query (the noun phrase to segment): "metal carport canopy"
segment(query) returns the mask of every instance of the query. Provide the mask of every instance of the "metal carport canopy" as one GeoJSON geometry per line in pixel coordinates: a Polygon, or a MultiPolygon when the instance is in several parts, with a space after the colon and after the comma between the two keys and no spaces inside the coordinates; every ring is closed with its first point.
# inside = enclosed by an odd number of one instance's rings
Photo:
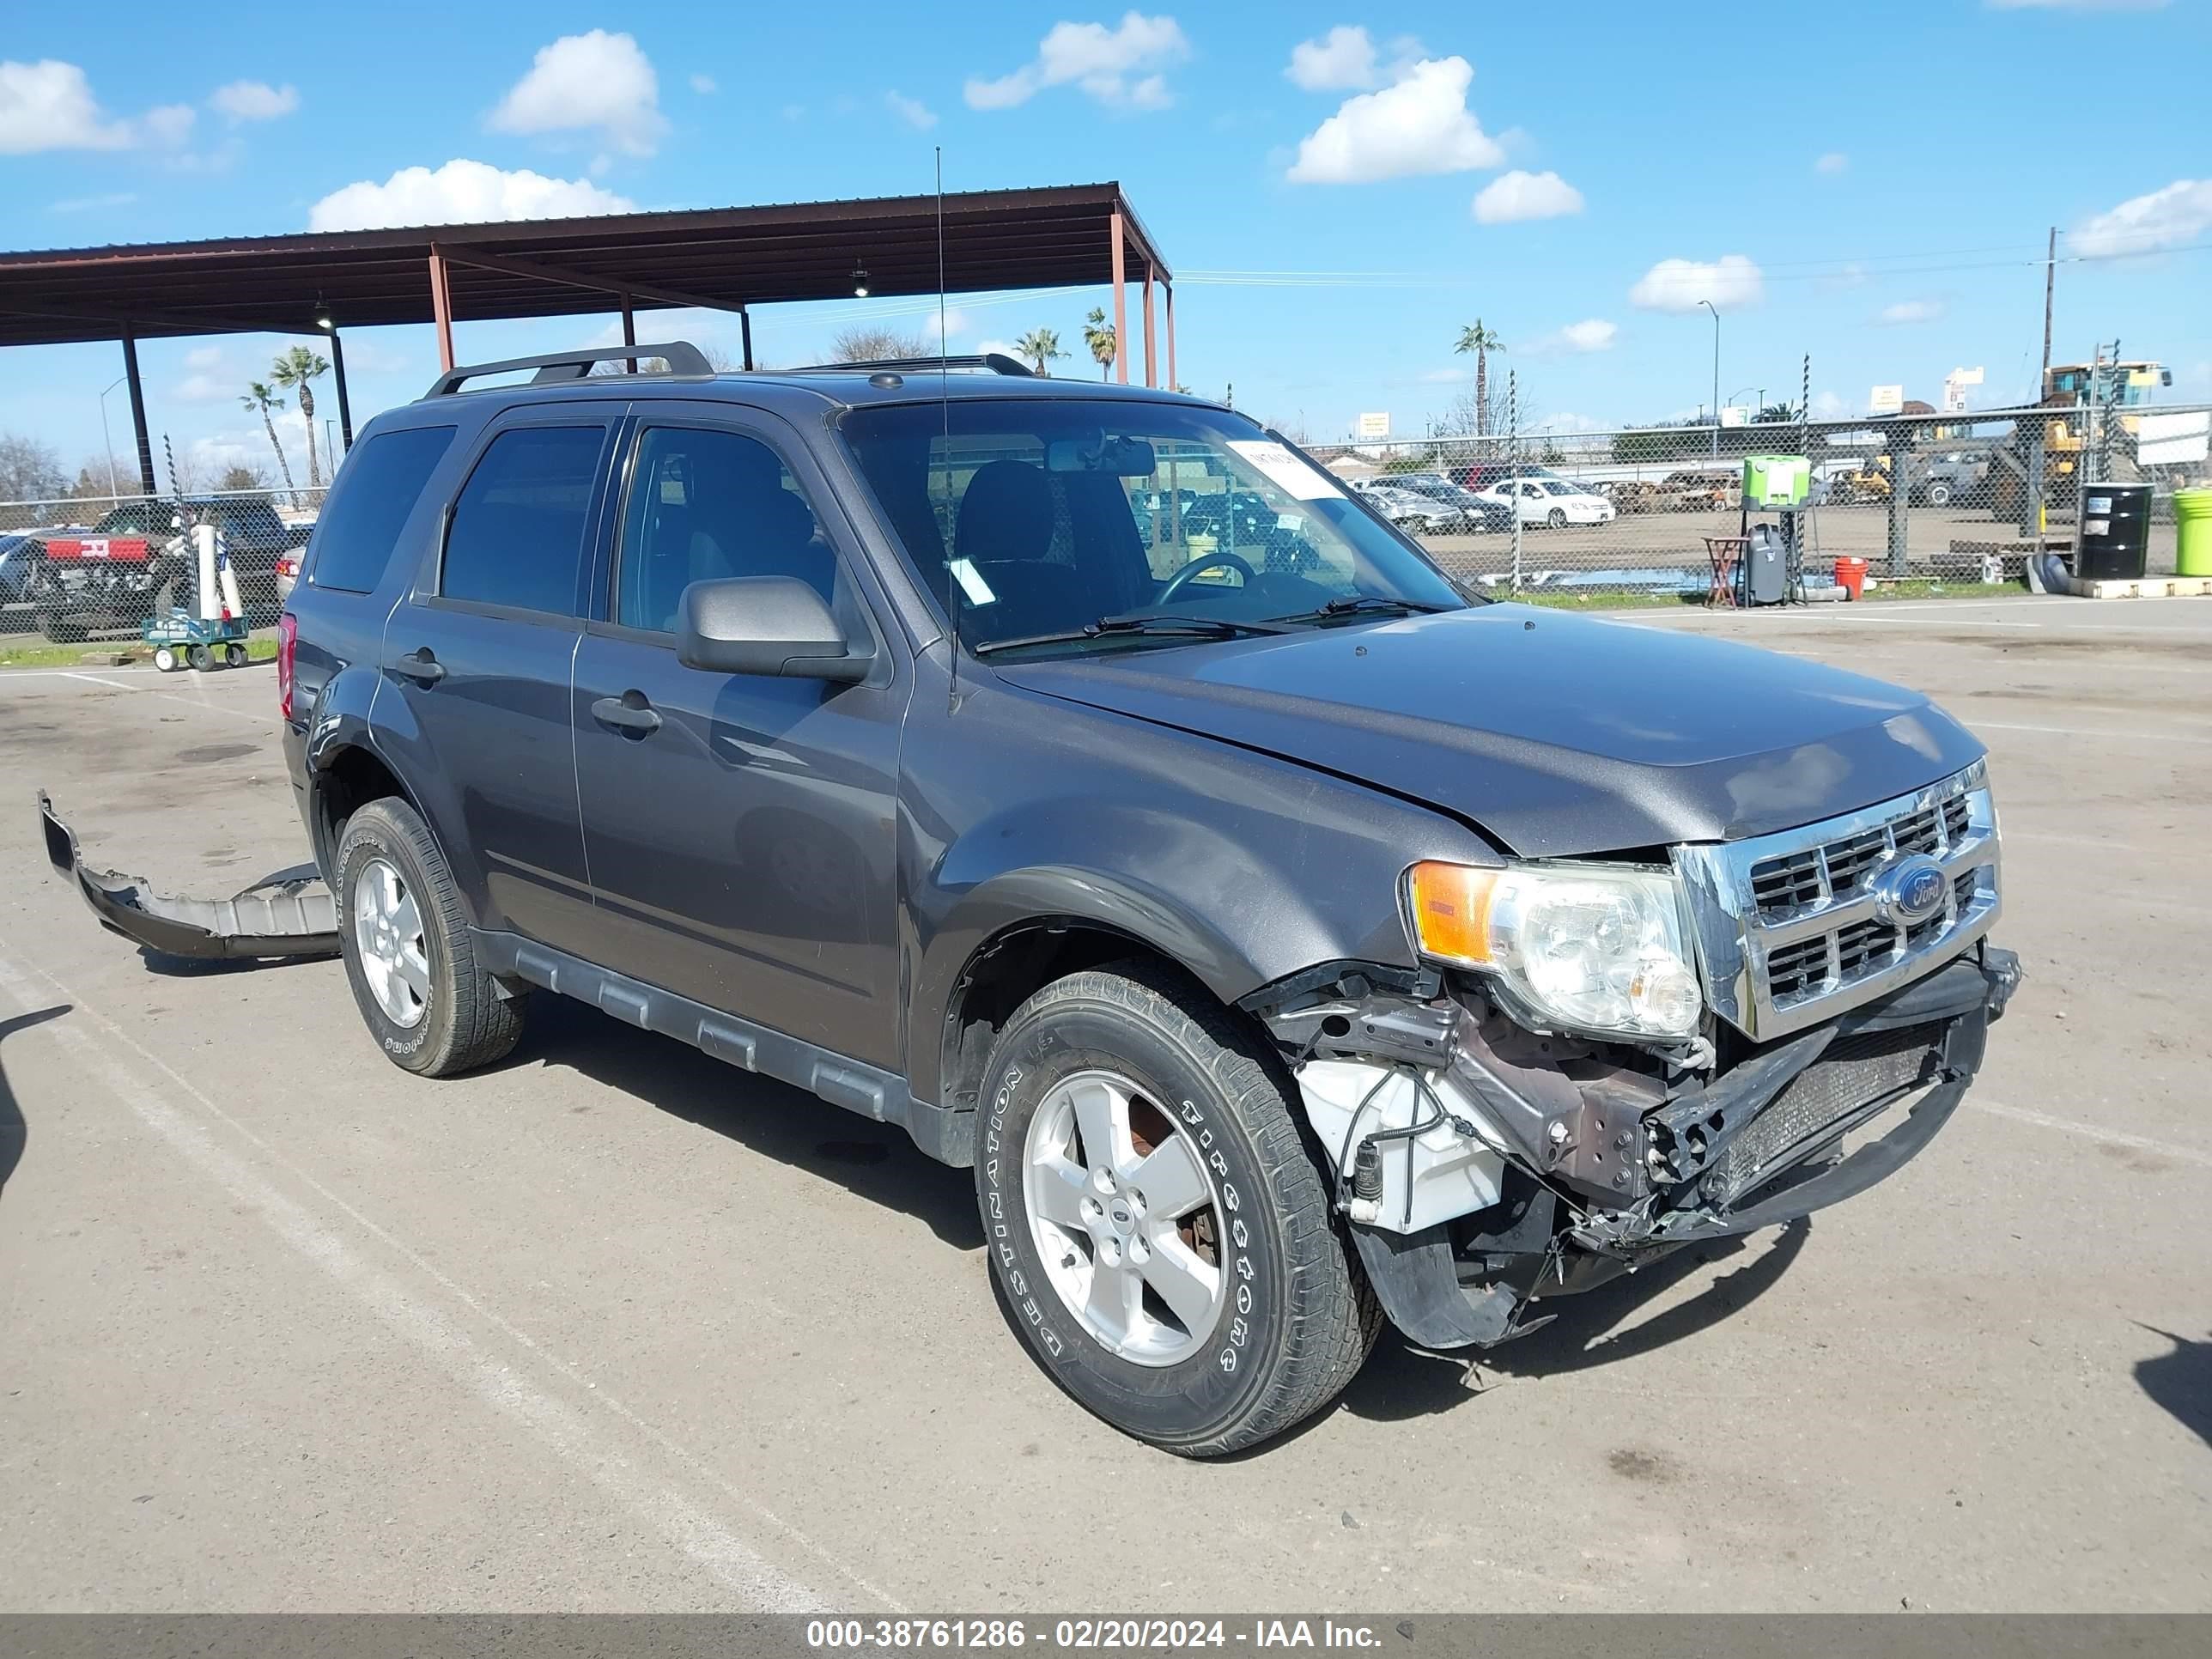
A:
{"type": "MultiPolygon", "coordinates": [[[[240,332],[331,333],[346,327],[436,323],[443,367],[453,367],[452,321],[623,312],[682,306],[738,311],[764,303],[854,298],[859,271],[872,298],[939,291],[938,197],[912,196],[868,199],[0,253],[0,347],[120,338],[131,378],[143,485],[154,489],[134,347],[137,338],[240,332]]],[[[1142,282],[1145,382],[1157,381],[1151,317],[1152,284],[1173,279],[1116,182],[947,194],[943,199],[945,286],[953,293],[1111,284],[1117,338],[1127,343],[1124,280],[1142,282]]],[[[1174,382],[1172,289],[1167,289],[1168,376],[1174,382]]],[[[1117,358],[1118,379],[1130,378],[1127,349],[1117,358]]]]}

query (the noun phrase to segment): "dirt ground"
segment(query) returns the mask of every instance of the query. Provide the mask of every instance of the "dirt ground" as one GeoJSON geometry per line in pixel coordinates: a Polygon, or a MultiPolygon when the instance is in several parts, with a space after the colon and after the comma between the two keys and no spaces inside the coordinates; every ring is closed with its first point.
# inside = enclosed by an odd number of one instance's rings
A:
{"type": "Polygon", "coordinates": [[[1630,624],[1717,631],[1925,688],[1990,744],[2006,845],[2006,943],[2029,973],[1969,1102],[1927,1152],[1887,1183],[1799,1227],[1670,1261],[1571,1304],[1553,1325],[1470,1364],[1385,1342],[1341,1403],[1290,1441],[1231,1462],[1196,1466],[1145,1449],[1081,1414],[1024,1357],[989,1295],[969,1175],[929,1164],[897,1134],[546,995],[512,1062],[459,1082],[415,1080],[373,1049],[335,963],[191,973],[142,960],[45,870],[30,797],[49,787],[100,863],[147,872],[168,889],[223,893],[305,855],[279,756],[270,670],[167,678],[125,668],[0,675],[1,852],[13,874],[0,894],[0,1610],[469,1610],[902,1608],[936,1610],[2212,1610],[2212,1254],[2204,987],[2212,975],[2212,603],[2020,600],[1738,615],[1643,613],[1630,624]]]}

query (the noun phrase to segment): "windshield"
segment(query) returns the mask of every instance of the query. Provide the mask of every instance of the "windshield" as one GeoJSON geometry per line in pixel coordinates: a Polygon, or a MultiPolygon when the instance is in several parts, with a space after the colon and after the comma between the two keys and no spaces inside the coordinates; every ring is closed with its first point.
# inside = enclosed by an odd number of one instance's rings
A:
{"type": "Polygon", "coordinates": [[[1206,408],[1115,401],[957,399],[949,409],[935,404],[856,409],[842,423],[845,440],[915,571],[940,608],[957,602],[959,636],[970,649],[1061,653],[1191,643],[1194,634],[1125,628],[1088,635],[1102,623],[1139,617],[1197,619],[1231,634],[1238,624],[1316,627],[1388,612],[1392,600],[1412,611],[1462,608],[1469,602],[1416,551],[1356,503],[1343,486],[1236,414],[1206,408]]]}

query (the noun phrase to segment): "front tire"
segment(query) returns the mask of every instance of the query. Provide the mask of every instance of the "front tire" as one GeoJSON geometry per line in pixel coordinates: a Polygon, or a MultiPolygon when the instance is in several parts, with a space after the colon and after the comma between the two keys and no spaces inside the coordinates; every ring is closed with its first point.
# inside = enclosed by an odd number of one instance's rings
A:
{"type": "Polygon", "coordinates": [[[421,817],[401,799],[388,798],[372,801],[355,812],[342,829],[336,854],[334,884],[342,953],[357,1005],[379,1046],[401,1068],[428,1077],[451,1076],[494,1062],[511,1052],[522,1031],[522,998],[503,996],[474,959],[473,941],[449,867],[421,817]]]}
{"type": "Polygon", "coordinates": [[[1199,986],[1142,962],[1073,975],[1037,992],[1007,1022],[988,1066],[975,1181],[994,1275],[1010,1322],[1047,1373],[1082,1406],[1123,1432],[1183,1456],[1231,1454],[1281,1434],[1330,1402],[1359,1370],[1380,1331],[1381,1312],[1334,1218],[1329,1193],[1299,1131],[1290,1080],[1262,1040],[1235,1024],[1199,986]]]}
{"type": "Polygon", "coordinates": [[[1546,521],[1548,527],[1556,530],[1565,528],[1567,522],[1567,515],[1564,509],[1554,507],[1547,513],[1546,521]]]}

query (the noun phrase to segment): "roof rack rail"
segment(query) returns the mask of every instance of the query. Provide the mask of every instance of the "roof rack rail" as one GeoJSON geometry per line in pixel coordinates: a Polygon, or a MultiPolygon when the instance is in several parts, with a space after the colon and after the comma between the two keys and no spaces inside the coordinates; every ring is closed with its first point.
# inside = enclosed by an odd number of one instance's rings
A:
{"type": "Polygon", "coordinates": [[[966,369],[986,369],[1001,375],[1035,379],[1032,369],[1020,361],[997,352],[968,356],[900,357],[811,365],[787,372],[801,373],[922,372],[946,368],[966,369]]]}
{"type": "Polygon", "coordinates": [[[469,380],[494,374],[528,369],[537,369],[532,385],[586,379],[595,364],[611,361],[660,359],[667,364],[665,374],[672,376],[710,376],[714,371],[698,347],[679,341],[659,344],[622,345],[602,349],[588,349],[455,368],[442,374],[424,395],[426,400],[457,392],[469,380]]]}

